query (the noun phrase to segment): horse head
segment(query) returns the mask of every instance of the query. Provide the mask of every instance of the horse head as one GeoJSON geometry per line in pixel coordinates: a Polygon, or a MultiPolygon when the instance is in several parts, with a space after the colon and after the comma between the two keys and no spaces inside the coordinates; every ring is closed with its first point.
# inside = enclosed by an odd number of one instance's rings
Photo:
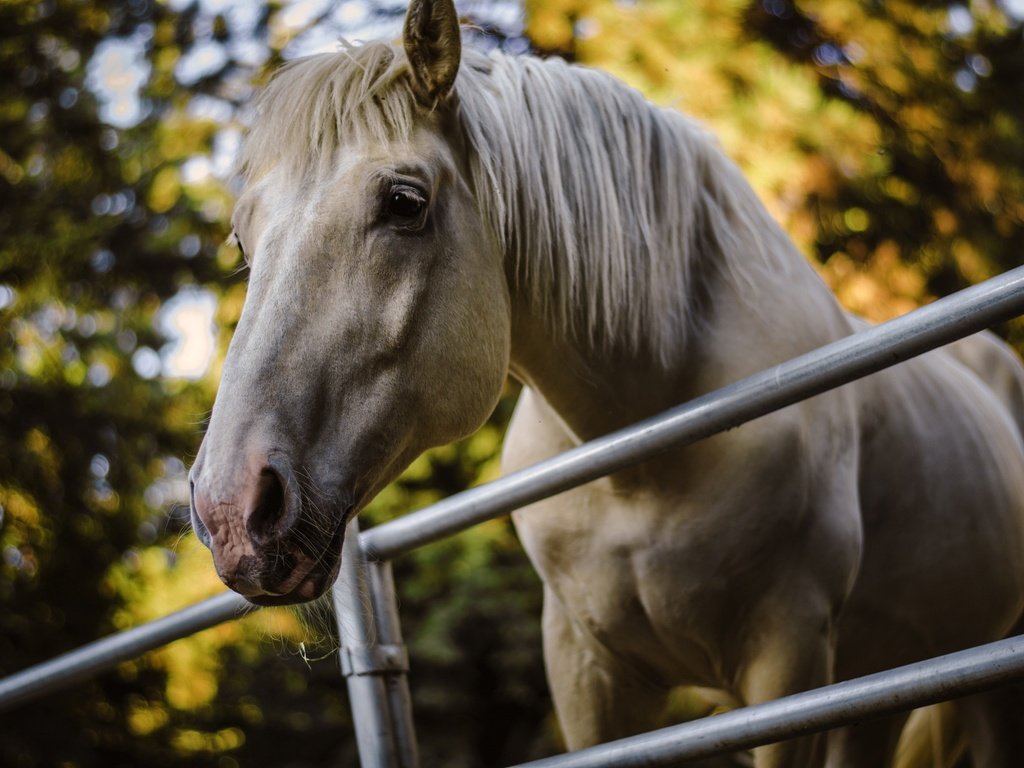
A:
{"type": "Polygon", "coordinates": [[[286,67],[265,91],[241,159],[246,185],[232,216],[233,230],[251,271],[246,299],[228,351],[210,423],[190,475],[192,523],[199,537],[211,550],[221,580],[256,604],[279,604],[315,599],[334,583],[346,522],[424,449],[469,434],[489,415],[500,393],[508,365],[510,337],[509,291],[499,242],[480,214],[466,170],[453,90],[460,59],[459,26],[452,0],[415,0],[407,13],[403,55],[393,46],[365,46],[286,67]]]}

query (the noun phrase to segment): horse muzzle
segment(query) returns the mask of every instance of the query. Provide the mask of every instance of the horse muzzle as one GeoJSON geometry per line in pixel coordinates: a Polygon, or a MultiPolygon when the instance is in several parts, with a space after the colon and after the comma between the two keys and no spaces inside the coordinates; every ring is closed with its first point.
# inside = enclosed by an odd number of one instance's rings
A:
{"type": "Polygon", "coordinates": [[[312,494],[304,492],[289,462],[280,455],[272,454],[262,461],[248,462],[233,482],[224,482],[223,476],[218,477],[216,497],[205,483],[199,460],[190,473],[190,497],[192,525],[200,541],[211,550],[218,575],[226,585],[253,603],[261,605],[282,605],[316,599],[332,585],[338,573],[342,539],[352,505],[311,503],[312,494]]]}

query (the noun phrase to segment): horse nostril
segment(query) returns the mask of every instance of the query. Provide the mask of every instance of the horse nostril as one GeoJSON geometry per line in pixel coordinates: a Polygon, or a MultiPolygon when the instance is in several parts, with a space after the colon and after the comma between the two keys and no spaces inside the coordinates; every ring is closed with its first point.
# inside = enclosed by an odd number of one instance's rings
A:
{"type": "Polygon", "coordinates": [[[203,522],[198,512],[195,494],[195,484],[191,477],[189,479],[190,501],[190,518],[193,529],[202,544],[210,549],[212,538],[207,527],[203,522]]]}
{"type": "Polygon", "coordinates": [[[193,529],[202,544],[208,548],[211,548],[212,542],[212,538],[207,527],[206,526],[197,515],[193,515],[192,520],[193,529]]]}
{"type": "Polygon", "coordinates": [[[254,544],[260,545],[279,538],[286,533],[291,526],[293,516],[286,482],[275,467],[267,466],[260,473],[257,479],[246,519],[246,528],[254,544]]]}

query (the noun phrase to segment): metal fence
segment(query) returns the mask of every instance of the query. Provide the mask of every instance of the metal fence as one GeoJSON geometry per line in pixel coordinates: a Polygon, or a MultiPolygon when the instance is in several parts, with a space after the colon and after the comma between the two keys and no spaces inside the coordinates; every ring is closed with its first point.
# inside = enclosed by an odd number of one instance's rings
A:
{"type": "MultiPolygon", "coordinates": [[[[689,444],[877,371],[1024,313],[1024,266],[891,321],[840,340],[511,475],[361,533],[354,521],[345,540],[341,575],[332,592],[339,619],[341,669],[347,680],[362,768],[410,768],[419,764],[407,680],[408,660],[402,641],[390,560],[406,552],[644,460],[669,448],[689,444]]],[[[528,764],[535,767],[660,766],[756,746],[974,692],[1024,675],[1024,637],[1009,639],[689,723],[528,764]]],[[[255,610],[235,593],[225,593],[165,617],[98,641],[0,680],[0,712],[97,674],[151,649],[255,610]]]]}

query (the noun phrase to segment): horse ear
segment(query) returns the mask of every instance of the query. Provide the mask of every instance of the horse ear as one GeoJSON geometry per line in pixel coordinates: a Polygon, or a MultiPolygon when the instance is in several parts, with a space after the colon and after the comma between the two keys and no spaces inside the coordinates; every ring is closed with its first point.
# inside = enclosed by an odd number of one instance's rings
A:
{"type": "Polygon", "coordinates": [[[459,23],[453,0],[412,0],[406,16],[403,35],[404,46],[410,67],[415,95],[420,102],[426,106],[433,108],[448,95],[455,81],[461,57],[461,44],[459,23]]]}

